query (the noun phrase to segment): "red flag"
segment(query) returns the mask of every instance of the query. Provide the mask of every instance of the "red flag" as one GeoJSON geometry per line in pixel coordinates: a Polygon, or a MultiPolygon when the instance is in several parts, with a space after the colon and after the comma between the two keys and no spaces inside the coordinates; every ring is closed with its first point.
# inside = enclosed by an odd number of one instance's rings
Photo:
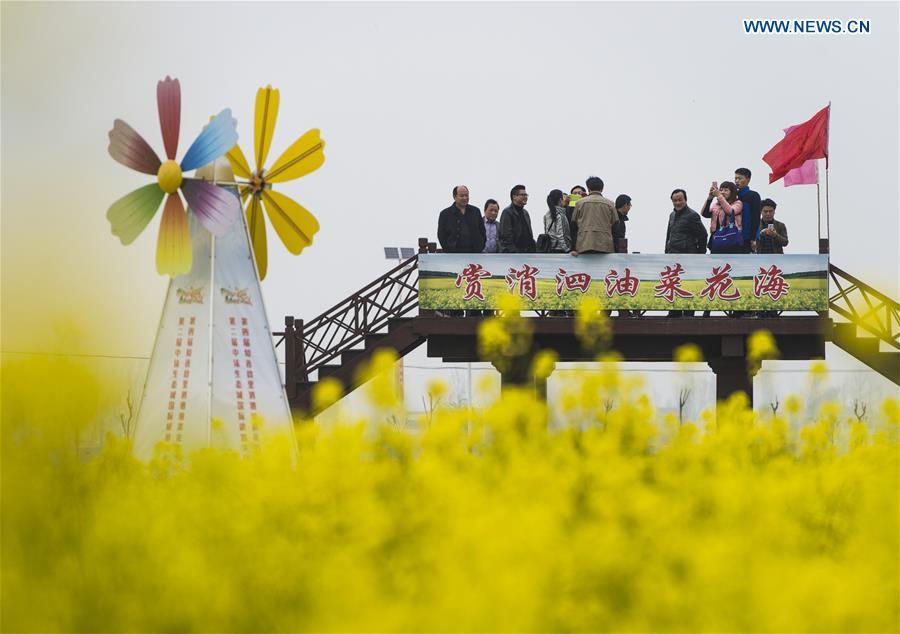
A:
{"type": "Polygon", "coordinates": [[[806,122],[797,126],[763,156],[763,160],[771,167],[772,171],[769,177],[769,183],[775,182],[786,175],[790,170],[800,167],[808,160],[812,159],[825,158],[827,168],[830,105],[822,109],[806,122]]]}
{"type": "MultiPolygon", "coordinates": [[[[783,182],[785,187],[801,184],[818,184],[818,159],[812,159],[805,162],[801,167],[790,170],[783,178],[783,182]]],[[[792,126],[783,130],[786,136],[798,126],[792,126]]]]}

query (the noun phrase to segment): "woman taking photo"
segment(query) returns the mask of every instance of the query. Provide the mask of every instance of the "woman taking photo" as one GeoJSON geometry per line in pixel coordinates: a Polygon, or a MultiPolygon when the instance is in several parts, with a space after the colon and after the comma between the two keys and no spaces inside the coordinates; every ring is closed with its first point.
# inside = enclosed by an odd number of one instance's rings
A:
{"type": "MultiPolygon", "coordinates": [[[[743,205],[741,201],[737,200],[737,186],[728,180],[719,185],[714,181],[709,191],[708,197],[701,211],[702,216],[711,218],[710,223],[710,236],[708,244],[711,253],[717,254],[744,253],[741,228],[742,218],[741,214],[743,205]]],[[[725,311],[732,317],[741,316],[741,313],[725,311]]],[[[703,317],[709,317],[711,313],[709,310],[703,312],[703,317]]]]}
{"type": "Polygon", "coordinates": [[[714,181],[709,191],[708,197],[701,211],[701,215],[710,219],[710,232],[709,247],[711,253],[743,253],[743,241],[741,233],[742,209],[742,202],[738,200],[736,184],[726,181],[719,185],[714,181]]]}

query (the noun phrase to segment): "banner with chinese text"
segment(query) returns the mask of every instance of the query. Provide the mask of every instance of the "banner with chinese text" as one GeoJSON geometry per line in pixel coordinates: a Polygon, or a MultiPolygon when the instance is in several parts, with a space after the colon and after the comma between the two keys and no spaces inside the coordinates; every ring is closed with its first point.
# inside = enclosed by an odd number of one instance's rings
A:
{"type": "Polygon", "coordinates": [[[211,281],[212,236],[202,227],[192,213],[189,217],[193,263],[191,271],[170,280],[163,310],[136,420],[134,443],[135,454],[143,459],[151,458],[155,447],[160,441],[191,449],[208,446],[209,436],[210,333],[211,315],[209,304],[211,281]]]}
{"type": "Polygon", "coordinates": [[[578,256],[547,254],[438,254],[419,255],[419,307],[423,309],[473,309],[498,307],[497,297],[504,293],[514,293],[531,309],[556,310],[574,310],[584,296],[594,296],[608,309],[655,310],[774,310],[825,311],[828,305],[827,255],[807,255],[595,254],[578,256]]]}
{"type": "Polygon", "coordinates": [[[191,272],[171,279],[137,418],[134,443],[135,454],[144,460],[151,457],[157,444],[163,442],[182,449],[186,454],[205,447],[228,448],[245,454],[259,446],[267,434],[292,434],[292,420],[282,381],[243,213],[223,237],[213,238],[190,213],[189,220],[192,239],[193,263],[191,272]]]}

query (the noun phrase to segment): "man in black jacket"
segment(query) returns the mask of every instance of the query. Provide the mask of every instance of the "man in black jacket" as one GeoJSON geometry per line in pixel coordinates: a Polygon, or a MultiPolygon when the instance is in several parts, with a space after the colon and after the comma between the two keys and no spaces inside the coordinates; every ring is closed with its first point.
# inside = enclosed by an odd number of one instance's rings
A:
{"type": "Polygon", "coordinates": [[[536,251],[536,247],[530,217],[524,206],[529,198],[524,185],[515,185],[510,192],[511,204],[503,210],[500,218],[499,239],[501,253],[532,253],[536,251]]]}
{"type": "Polygon", "coordinates": [[[619,252],[619,240],[626,239],[626,232],[627,228],[625,224],[628,220],[628,214],[632,206],[631,197],[626,194],[620,194],[615,201],[615,206],[617,213],[619,222],[613,225],[612,232],[616,252],[619,252]]]}
{"type": "Polygon", "coordinates": [[[467,186],[459,185],[452,189],[454,204],[440,212],[438,224],[438,240],[444,252],[457,253],[480,253],[484,250],[486,238],[485,228],[480,210],[476,207],[468,204],[469,198],[469,192],[467,186]]]}
{"type": "MultiPolygon", "coordinates": [[[[619,221],[612,226],[612,233],[614,244],[614,251],[618,253],[622,247],[622,243],[626,238],[627,227],[625,223],[628,221],[628,214],[632,206],[631,197],[626,194],[620,194],[615,201],[615,206],[619,221]]],[[[638,311],[634,312],[620,309],[617,314],[622,317],[638,316],[638,311]]]]}
{"type": "Polygon", "coordinates": [[[665,247],[665,253],[706,253],[708,234],[698,213],[686,205],[686,191],[682,189],[675,189],[670,196],[673,206],[673,210],[669,216],[665,247]]]}
{"type": "MultiPolygon", "coordinates": [[[[665,247],[665,253],[698,253],[702,254],[706,252],[708,233],[698,213],[687,206],[685,189],[675,189],[670,196],[673,206],[673,210],[669,216],[665,247]]],[[[672,317],[693,316],[693,311],[669,311],[668,316],[672,317]]]]}
{"type": "Polygon", "coordinates": [[[742,234],[744,241],[744,253],[755,252],[757,244],[757,236],[759,232],[761,212],[761,202],[760,195],[748,187],[751,177],[751,170],[742,167],[735,170],[734,182],[738,188],[738,197],[742,204],[742,234]]]}

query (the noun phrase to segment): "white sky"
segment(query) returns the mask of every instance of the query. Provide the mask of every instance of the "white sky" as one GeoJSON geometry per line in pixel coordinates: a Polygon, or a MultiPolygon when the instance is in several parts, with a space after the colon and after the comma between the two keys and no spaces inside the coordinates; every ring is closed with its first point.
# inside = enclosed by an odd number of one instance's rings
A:
{"type": "Polygon", "coordinates": [[[148,356],[167,284],[153,267],[159,216],[131,247],[123,248],[110,232],[104,213],[113,201],[149,180],[113,162],[107,153],[107,133],[117,116],[128,122],[162,153],[155,98],[156,82],[168,74],[181,79],[183,111],[179,159],[210,114],[232,107],[245,153],[252,147],[252,112],[256,88],[269,83],[281,90],[281,107],[269,163],[303,131],[318,126],[327,144],[325,166],[311,175],[278,188],[308,207],[322,223],[313,247],[295,259],[269,230],[269,275],[262,285],[271,323],[278,330],[286,313],[309,319],[388,269],[382,246],[414,246],[419,235],[435,239],[437,212],[449,204],[452,185],[467,184],[478,207],[490,196],[507,205],[510,186],[524,182],[532,195],[529,207],[536,229],[550,188],[568,189],[593,174],[603,177],[609,197],[626,192],[635,199],[628,230],[631,251],[660,252],[672,188],[687,188],[690,205],[698,210],[710,181],[731,179],[735,166],[750,167],[753,187],[779,203],[777,217],[790,228],[790,253],[816,252],[816,195],[814,186],[769,185],[762,155],[782,137],[782,128],[802,122],[832,101],[830,183],[832,262],[898,297],[898,3],[303,3],[21,4],[2,2],[2,314],[4,350],[41,347],[59,314],[93,305],[88,351],[101,354],[148,356]],[[870,19],[868,35],[744,35],[742,18],[870,19]]]}

